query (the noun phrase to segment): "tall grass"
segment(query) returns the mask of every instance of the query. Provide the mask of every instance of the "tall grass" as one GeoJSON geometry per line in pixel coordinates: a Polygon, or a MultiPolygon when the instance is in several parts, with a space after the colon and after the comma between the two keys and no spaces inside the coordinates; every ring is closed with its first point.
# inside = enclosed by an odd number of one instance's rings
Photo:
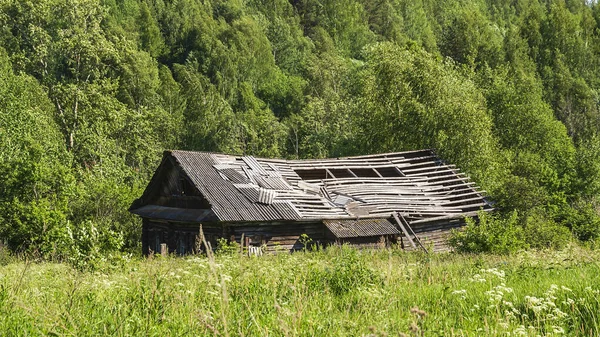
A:
{"type": "Polygon", "coordinates": [[[0,267],[0,335],[5,336],[266,336],[503,336],[509,335],[538,336],[596,336],[600,334],[600,252],[576,247],[561,251],[524,252],[508,256],[476,255],[426,255],[406,253],[400,250],[358,251],[345,247],[333,247],[323,251],[256,257],[247,257],[236,254],[206,257],[132,259],[117,266],[107,266],[95,272],[82,272],[63,264],[16,262],[0,267]]]}

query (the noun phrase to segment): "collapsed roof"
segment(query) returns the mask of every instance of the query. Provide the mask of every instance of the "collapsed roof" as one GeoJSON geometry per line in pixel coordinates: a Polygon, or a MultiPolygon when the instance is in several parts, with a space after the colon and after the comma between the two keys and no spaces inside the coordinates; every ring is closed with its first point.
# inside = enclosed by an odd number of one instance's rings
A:
{"type": "Polygon", "coordinates": [[[482,191],[453,165],[447,165],[430,150],[425,150],[318,160],[288,160],[270,159],[201,152],[179,151],[165,151],[161,165],[141,198],[132,204],[131,211],[144,217],[161,217],[165,219],[196,222],[206,221],[243,222],[363,219],[384,219],[399,214],[412,224],[474,216],[479,209],[490,210],[491,206],[484,198],[482,191]],[[153,192],[165,177],[162,169],[167,162],[176,167],[208,205],[205,210],[191,214],[187,209],[152,206],[153,192]]]}

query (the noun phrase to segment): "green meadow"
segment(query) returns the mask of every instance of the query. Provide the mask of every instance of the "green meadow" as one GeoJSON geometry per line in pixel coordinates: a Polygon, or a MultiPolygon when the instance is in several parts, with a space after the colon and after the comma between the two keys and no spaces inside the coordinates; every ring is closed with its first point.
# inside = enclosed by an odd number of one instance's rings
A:
{"type": "Polygon", "coordinates": [[[43,263],[15,260],[0,267],[0,336],[359,336],[598,336],[600,332],[600,251],[575,246],[559,251],[524,251],[507,256],[406,253],[399,249],[359,251],[345,246],[310,252],[249,257],[236,252],[212,256],[125,258],[102,265],[94,271],[81,271],[63,263],[43,263]]]}

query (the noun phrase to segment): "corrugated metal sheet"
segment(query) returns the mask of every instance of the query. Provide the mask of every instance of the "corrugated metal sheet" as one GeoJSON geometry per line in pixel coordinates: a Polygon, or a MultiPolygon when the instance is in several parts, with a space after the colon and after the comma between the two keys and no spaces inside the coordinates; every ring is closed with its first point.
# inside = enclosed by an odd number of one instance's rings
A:
{"type": "MultiPolygon", "coordinates": [[[[181,170],[193,183],[210,204],[219,219],[225,221],[241,221],[306,220],[371,218],[386,218],[397,212],[402,213],[410,223],[435,221],[440,218],[457,219],[482,209],[491,210],[490,206],[471,181],[451,165],[445,165],[431,150],[423,150],[356,157],[310,160],[283,160],[255,158],[250,156],[241,157],[200,152],[178,151],[165,152],[165,159],[173,159],[181,170]],[[305,174],[304,179],[299,175],[301,170],[305,174]],[[396,172],[402,167],[403,175],[396,172]],[[323,174],[326,170],[334,175],[323,174]],[[341,172],[338,178],[332,177],[341,172]]],[[[142,206],[145,198],[134,207],[142,206]]]]}
{"type": "Polygon", "coordinates": [[[264,188],[276,190],[290,190],[292,189],[290,185],[281,177],[274,177],[270,176],[266,177],[260,176],[256,176],[254,177],[258,185],[264,188]]]}
{"type": "Polygon", "coordinates": [[[250,200],[236,188],[232,182],[222,179],[214,165],[220,164],[214,155],[209,153],[181,151],[171,151],[171,154],[175,159],[194,184],[213,207],[213,210],[220,221],[265,221],[288,220],[298,220],[300,216],[289,203],[277,206],[254,203],[250,200]]]}
{"type": "Polygon", "coordinates": [[[387,235],[402,234],[392,223],[385,219],[360,219],[358,220],[324,220],[323,222],[332,233],[338,238],[344,238],[365,237],[387,235]]]}
{"type": "Polygon", "coordinates": [[[247,184],[243,185],[236,185],[236,187],[247,199],[253,203],[255,203],[259,201],[259,189],[254,186],[250,184],[247,184]]]}
{"type": "Polygon", "coordinates": [[[217,170],[224,175],[231,181],[234,183],[240,183],[244,184],[251,183],[251,181],[244,175],[239,172],[233,168],[227,168],[223,169],[217,170]]]}
{"type": "Polygon", "coordinates": [[[241,158],[252,170],[252,171],[261,175],[268,175],[267,171],[263,168],[259,162],[252,156],[245,156],[241,158]]]}
{"type": "Polygon", "coordinates": [[[258,201],[259,203],[268,204],[268,205],[272,204],[274,200],[276,195],[275,191],[262,188],[261,187],[258,191],[259,193],[258,197],[258,201]]]}

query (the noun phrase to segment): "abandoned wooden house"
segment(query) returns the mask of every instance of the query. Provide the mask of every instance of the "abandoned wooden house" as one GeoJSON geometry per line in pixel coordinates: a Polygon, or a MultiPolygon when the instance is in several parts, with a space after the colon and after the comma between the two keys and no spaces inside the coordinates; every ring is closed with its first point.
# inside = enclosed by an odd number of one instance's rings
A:
{"type": "Polygon", "coordinates": [[[161,163],[142,196],[133,203],[129,211],[143,217],[142,245],[145,254],[168,246],[168,251],[184,255],[205,247],[200,244],[202,234],[213,249],[220,237],[236,241],[246,247],[271,251],[301,249],[307,237],[315,244],[348,243],[359,246],[378,247],[398,243],[407,249],[420,249],[438,251],[449,249],[446,240],[452,229],[465,225],[464,217],[476,217],[479,210],[492,210],[491,206],[473,183],[453,165],[447,165],[430,150],[415,151],[318,160],[282,160],[189,151],[166,151],[161,163]]]}

